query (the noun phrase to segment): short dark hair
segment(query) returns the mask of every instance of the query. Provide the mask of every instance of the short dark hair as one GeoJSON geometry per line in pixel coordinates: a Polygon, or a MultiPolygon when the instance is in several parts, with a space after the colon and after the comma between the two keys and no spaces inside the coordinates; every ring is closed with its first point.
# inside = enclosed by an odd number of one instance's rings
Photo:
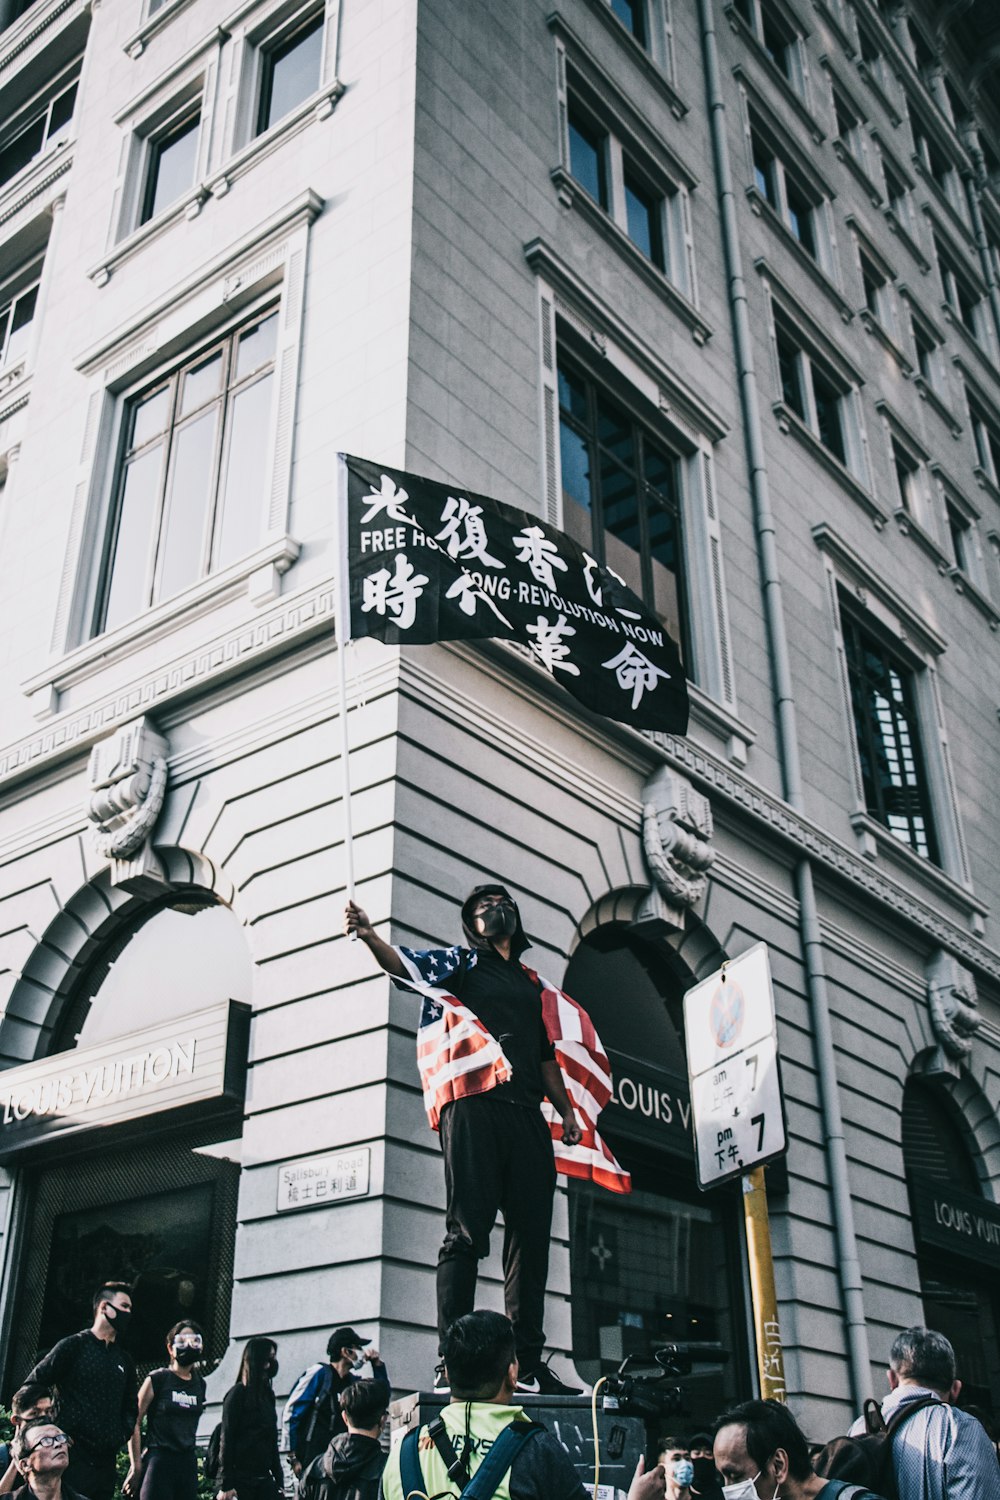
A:
{"type": "Polygon", "coordinates": [[[95,1315],[102,1301],[110,1300],[115,1294],[124,1293],[132,1297],[132,1287],[124,1281],[106,1281],[93,1293],[92,1308],[95,1315]]]}
{"type": "Polygon", "coordinates": [[[486,1310],[476,1310],[457,1319],[448,1330],[442,1344],[442,1355],[453,1394],[463,1400],[489,1400],[498,1392],[508,1368],[517,1358],[512,1324],[504,1314],[486,1310]]]}
{"type": "Polygon", "coordinates": [[[813,1473],[807,1441],[791,1413],[783,1403],[769,1399],[748,1401],[733,1407],[718,1418],[714,1428],[715,1435],[728,1426],[742,1426],[746,1428],[745,1444],[749,1455],[759,1471],[763,1470],[778,1448],[783,1449],[788,1457],[789,1471],[793,1479],[801,1481],[811,1477],[813,1473]]]}
{"type": "Polygon", "coordinates": [[[689,1447],[689,1442],[685,1437],[669,1435],[659,1438],[657,1445],[657,1453],[660,1454],[669,1451],[687,1451],[689,1447]]]}
{"type": "Polygon", "coordinates": [[[956,1364],[953,1346],[943,1334],[922,1326],[915,1326],[903,1330],[894,1340],[890,1354],[890,1367],[899,1378],[912,1380],[939,1393],[947,1393],[956,1379],[956,1364]]]}
{"type": "Polygon", "coordinates": [[[352,1382],[340,1393],[340,1407],[354,1428],[370,1429],[379,1425],[388,1407],[389,1395],[388,1388],[382,1380],[367,1379],[352,1382]]]}
{"type": "Polygon", "coordinates": [[[30,1410],[40,1399],[53,1399],[53,1391],[49,1386],[36,1382],[29,1382],[18,1389],[11,1398],[11,1412],[12,1420],[16,1423],[23,1413],[30,1410]]]}

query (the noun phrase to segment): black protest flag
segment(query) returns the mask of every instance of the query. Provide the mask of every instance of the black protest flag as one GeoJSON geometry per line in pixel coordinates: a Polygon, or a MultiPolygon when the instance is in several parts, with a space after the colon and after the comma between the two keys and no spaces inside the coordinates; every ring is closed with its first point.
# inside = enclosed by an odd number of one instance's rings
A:
{"type": "Polygon", "coordinates": [[[589,709],[635,727],[684,734],[688,723],[687,685],[678,649],[661,622],[626,584],[568,537],[527,512],[486,497],[342,454],[345,469],[346,517],[351,638],[373,637],[393,645],[461,639],[501,638],[523,643],[568,691],[589,709]]]}

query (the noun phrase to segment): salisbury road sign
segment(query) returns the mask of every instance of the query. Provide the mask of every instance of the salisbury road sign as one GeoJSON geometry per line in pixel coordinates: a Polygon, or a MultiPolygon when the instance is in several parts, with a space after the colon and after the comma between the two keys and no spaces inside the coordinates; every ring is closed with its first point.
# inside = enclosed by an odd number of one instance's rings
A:
{"type": "Polygon", "coordinates": [[[781,1154],[786,1148],[786,1134],[778,1068],[774,1005],[767,946],[760,942],[684,994],[684,1016],[698,1180],[702,1190],[719,1184],[781,1154]]]}

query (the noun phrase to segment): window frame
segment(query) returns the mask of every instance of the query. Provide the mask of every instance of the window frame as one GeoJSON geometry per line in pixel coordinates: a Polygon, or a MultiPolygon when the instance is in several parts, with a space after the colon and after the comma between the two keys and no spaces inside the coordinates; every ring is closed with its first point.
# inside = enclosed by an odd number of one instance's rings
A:
{"type": "Polygon", "coordinates": [[[971,272],[960,264],[952,252],[942,244],[940,235],[934,234],[934,248],[943,295],[942,310],[954,326],[958,327],[973,340],[983,353],[989,353],[989,342],[983,293],[971,272]],[[968,319],[962,295],[963,291],[968,305],[968,319]]]}
{"type": "MultiPolygon", "coordinates": [[[[215,573],[225,572],[229,564],[211,565],[219,539],[233,409],[236,396],[263,378],[265,370],[276,379],[270,405],[266,474],[273,469],[280,340],[270,361],[241,378],[230,378],[236,367],[240,340],[251,328],[280,313],[281,303],[271,295],[233,321],[154,375],[147,375],[121,392],[116,405],[116,425],[107,504],[103,512],[100,554],[83,639],[94,642],[105,634],[136,625],[150,611],[166,605],[189,589],[208,582],[215,573]],[[177,435],[217,403],[220,413],[214,437],[209,490],[211,517],[204,516],[197,575],[183,587],[164,597],[159,595],[165,525],[174,470],[177,435]],[[127,476],[132,462],[163,444],[154,520],[151,524],[144,574],[144,602],[137,612],[108,626],[107,617],[127,476]],[[178,410],[185,376],[224,349],[222,377],[217,397],[184,414],[178,410]],[[169,391],[169,413],[163,428],[135,450],[130,449],[132,413],[162,390],[169,391]]],[[[250,556],[262,543],[268,531],[262,510],[257,539],[243,552],[250,556]]]]}
{"type": "Polygon", "coordinates": [[[185,103],[154,130],[142,136],[141,180],[133,229],[138,230],[160,219],[198,190],[198,164],[202,143],[201,134],[205,123],[203,102],[200,96],[185,103]],[[190,134],[193,123],[195,136],[194,153],[194,165],[191,184],[154,212],[159,169],[165,146],[190,134]]]}
{"type": "Polygon", "coordinates": [[[649,544],[649,511],[653,504],[672,515],[678,568],[674,574],[678,600],[678,645],[689,676],[691,660],[691,634],[686,565],[682,483],[683,456],[672,441],[654,430],[648,418],[641,414],[633,397],[618,384],[609,384],[564,339],[557,344],[556,387],[558,393],[562,368],[566,367],[586,385],[587,417],[583,421],[558,403],[559,445],[564,421],[587,448],[590,478],[591,551],[599,563],[606,564],[603,501],[600,491],[600,455],[603,450],[599,435],[598,401],[601,394],[625,414],[630,425],[635,459],[631,467],[613,455],[616,467],[627,468],[636,481],[640,546],[635,550],[639,558],[642,581],[641,597],[648,608],[656,615],[653,582],[653,559],[649,544]],[[669,502],[651,492],[653,487],[644,476],[646,442],[652,442],[673,460],[673,498],[669,502]]]}
{"type": "Polygon", "coordinates": [[[312,3],[297,11],[255,44],[256,57],[251,135],[250,139],[254,140],[281,125],[283,121],[317,95],[323,85],[323,62],[326,44],[327,14],[322,4],[312,3]],[[316,30],[320,31],[319,68],[315,87],[277,119],[262,123],[266,100],[269,106],[273,89],[274,56],[316,30]]]}
{"type": "MultiPolygon", "coordinates": [[[[0,379],[9,377],[19,361],[10,364],[8,353],[13,321],[13,312],[18,303],[31,293],[35,293],[35,305],[27,327],[31,328],[39,314],[38,302],[44,268],[45,254],[44,249],[31,257],[20,267],[9,275],[0,289],[0,322],[8,309],[12,315],[0,336],[0,379]]],[[[31,346],[29,341],[22,359],[27,360],[31,346]]]]}
{"type": "Polygon", "coordinates": [[[730,0],[727,9],[735,16],[752,40],[768,65],[794,94],[802,106],[809,107],[808,73],[803,46],[804,28],[792,11],[775,0],[730,0]],[[784,65],[768,37],[769,31],[777,36],[784,65]]]}
{"type": "Polygon", "coordinates": [[[0,181],[0,195],[5,194],[20,177],[51,152],[63,147],[73,139],[72,131],[76,109],[76,97],[81,75],[82,59],[78,57],[64,67],[17,111],[0,136],[0,155],[40,121],[44,121],[40,146],[25,162],[7,177],[0,181]],[[51,118],[54,105],[70,91],[74,91],[73,106],[65,126],[66,134],[58,138],[51,129],[51,118]]]}
{"type": "Polygon", "coordinates": [[[777,132],[754,100],[747,99],[745,105],[746,140],[750,184],[747,195],[769,210],[790,240],[798,247],[804,262],[821,273],[822,281],[839,301],[841,297],[834,233],[830,213],[830,188],[792,159],[794,152],[787,149],[777,132]],[[808,235],[813,247],[796,227],[796,211],[789,195],[789,184],[808,209],[808,235]],[[773,196],[762,191],[758,183],[759,157],[767,158],[773,196]]]}
{"type": "MultiPolygon", "coordinates": [[[[932,784],[927,765],[921,707],[913,662],[892,647],[881,632],[848,605],[841,597],[840,621],[852,713],[853,745],[864,791],[864,808],[866,816],[877,822],[884,831],[912,854],[939,868],[942,864],[932,784]],[[851,641],[861,646],[861,657],[878,651],[885,666],[898,677],[902,698],[893,709],[893,720],[903,719],[909,739],[916,784],[915,791],[916,809],[908,808],[904,814],[910,825],[911,839],[902,838],[888,821],[890,816],[900,816],[889,809],[874,770],[878,760],[876,748],[879,733],[870,715],[865,717],[862,732],[855,693],[856,682],[851,659],[851,641]],[[927,849],[922,851],[914,841],[914,820],[919,817],[924,819],[927,849]],[[864,774],[865,752],[872,769],[867,779],[864,774]]],[[[902,735],[897,731],[897,747],[905,748],[902,735]]],[[[867,674],[863,673],[860,687],[869,686],[867,674]]]]}
{"type": "Polygon", "coordinates": [[[820,354],[785,310],[772,304],[771,333],[778,379],[775,406],[780,422],[782,413],[788,411],[805,428],[814,442],[824,450],[852,480],[866,490],[870,488],[862,433],[858,432],[857,387],[820,354]],[[821,409],[816,390],[817,373],[821,383],[836,393],[834,409],[837,421],[838,447],[831,446],[822,435],[821,409]],[[796,386],[797,405],[788,401],[783,370],[789,367],[796,386]]]}

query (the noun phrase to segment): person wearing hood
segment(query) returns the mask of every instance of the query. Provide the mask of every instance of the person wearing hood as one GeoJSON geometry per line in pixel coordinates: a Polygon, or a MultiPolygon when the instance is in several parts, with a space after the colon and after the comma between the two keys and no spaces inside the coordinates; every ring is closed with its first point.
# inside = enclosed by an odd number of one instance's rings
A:
{"type": "Polygon", "coordinates": [[[324,1453],[315,1457],[303,1472],[298,1491],[299,1500],[377,1500],[386,1459],[379,1438],[387,1407],[389,1391],[385,1381],[368,1379],[356,1381],[345,1388],[340,1394],[340,1406],[346,1429],[334,1437],[324,1453]]]}
{"type": "MultiPolygon", "coordinates": [[[[544,1023],[540,985],[520,960],[529,943],[516,904],[504,885],[477,885],[460,909],[467,946],[445,950],[397,949],[377,936],[366,913],[352,901],[345,910],[345,930],[363,940],[385,972],[414,989],[439,985],[462,1004],[498,1042],[509,1067],[504,1082],[495,1077],[480,1079],[466,1068],[449,1077],[439,1121],[446,1185],[446,1232],[436,1268],[439,1352],[450,1325],[474,1309],[479,1259],[486,1257],[498,1210],[504,1213],[505,1308],[514,1328],[520,1375],[518,1391],[551,1395],[577,1394],[541,1360],[544,1343],[543,1316],[556,1171],[550,1130],[540,1107],[546,1096],[561,1117],[563,1142],[578,1145],[582,1133],[544,1023]]],[[[439,1365],[436,1386],[444,1388],[443,1367],[439,1365]]],[[[435,1000],[425,997],[425,1022],[435,1000]]]]}

